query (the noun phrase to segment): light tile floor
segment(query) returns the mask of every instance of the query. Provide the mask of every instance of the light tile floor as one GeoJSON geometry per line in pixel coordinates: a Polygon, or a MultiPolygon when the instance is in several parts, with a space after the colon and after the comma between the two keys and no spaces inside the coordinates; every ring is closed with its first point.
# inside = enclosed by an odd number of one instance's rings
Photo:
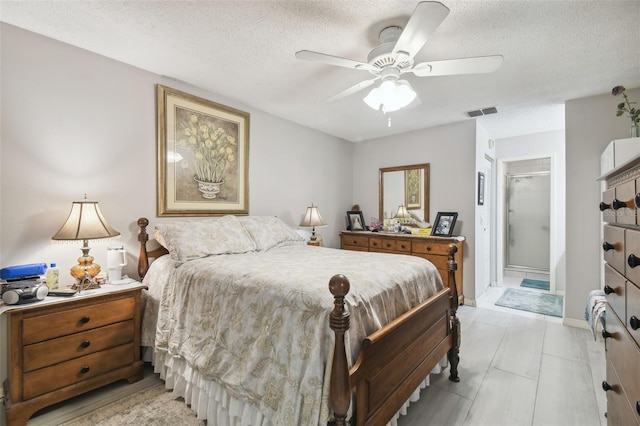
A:
{"type": "MultiPolygon", "coordinates": [[[[422,391],[421,399],[411,406],[407,415],[399,419],[398,426],[421,426],[425,425],[506,426],[524,425],[561,426],[606,425],[606,397],[600,386],[605,377],[604,343],[599,335],[596,341],[589,330],[564,326],[559,318],[494,306],[495,302],[504,291],[504,287],[490,287],[477,301],[477,307],[461,306],[459,312],[462,328],[462,340],[459,369],[461,381],[457,383],[449,382],[445,373],[432,378],[432,385],[422,391]]],[[[504,281],[509,286],[519,286],[521,278],[504,281]]]]}

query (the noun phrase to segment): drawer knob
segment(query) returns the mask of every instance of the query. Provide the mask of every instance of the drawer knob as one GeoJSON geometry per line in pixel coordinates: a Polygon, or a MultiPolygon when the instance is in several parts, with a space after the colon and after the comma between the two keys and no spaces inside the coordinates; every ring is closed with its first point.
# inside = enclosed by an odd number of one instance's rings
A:
{"type": "Polygon", "coordinates": [[[602,336],[604,339],[612,337],[612,334],[606,330],[604,328],[602,331],[602,336]]]}
{"type": "Polygon", "coordinates": [[[613,389],[611,385],[606,381],[603,381],[602,383],[602,387],[605,392],[613,389]]]}
{"type": "Polygon", "coordinates": [[[603,241],[602,247],[604,251],[608,251],[614,249],[615,247],[614,245],[609,243],[605,241],[604,243],[603,241]]]}
{"type": "Polygon", "coordinates": [[[88,323],[90,321],[90,317],[85,316],[80,319],[80,321],[83,325],[84,324],[88,323]]]}
{"type": "Polygon", "coordinates": [[[90,371],[90,367],[85,365],[85,366],[82,367],[80,372],[83,374],[85,374],[89,372],[90,371]]]}
{"type": "Polygon", "coordinates": [[[636,266],[640,265],[640,258],[636,257],[634,254],[630,254],[628,257],[628,264],[631,268],[635,268],[636,266]]]}
{"type": "Polygon", "coordinates": [[[631,317],[629,320],[629,324],[633,330],[638,330],[636,329],[640,328],[640,320],[635,316],[631,316],[631,317]]]}
{"type": "Polygon", "coordinates": [[[636,208],[640,208],[640,193],[636,193],[635,198],[634,196],[634,201],[636,208]]]}
{"type": "Polygon", "coordinates": [[[636,408],[636,412],[637,412],[639,416],[640,414],[640,401],[636,401],[635,408],[636,408]]]}
{"type": "Polygon", "coordinates": [[[627,206],[627,203],[619,200],[618,199],[614,199],[612,203],[612,206],[614,210],[618,210],[619,209],[627,206]]]}
{"type": "Polygon", "coordinates": [[[401,244],[401,248],[404,249],[407,247],[403,244],[401,244]]]}
{"type": "Polygon", "coordinates": [[[377,246],[377,242],[372,242],[373,247],[374,246],[377,246]]]}
{"type": "Polygon", "coordinates": [[[392,246],[391,245],[390,243],[386,243],[386,247],[388,248],[392,246]]]}
{"type": "Polygon", "coordinates": [[[612,205],[601,202],[599,206],[600,211],[602,212],[606,210],[611,208],[611,206],[612,205]]]}
{"type": "Polygon", "coordinates": [[[611,287],[609,285],[605,284],[604,289],[604,293],[607,295],[614,293],[615,293],[615,290],[611,287]]]}
{"type": "Polygon", "coordinates": [[[88,340],[84,340],[86,341],[81,342],[80,346],[83,348],[88,348],[90,345],[90,341],[88,340]]]}
{"type": "Polygon", "coordinates": [[[426,249],[427,251],[431,251],[431,247],[428,246],[426,249]]]}

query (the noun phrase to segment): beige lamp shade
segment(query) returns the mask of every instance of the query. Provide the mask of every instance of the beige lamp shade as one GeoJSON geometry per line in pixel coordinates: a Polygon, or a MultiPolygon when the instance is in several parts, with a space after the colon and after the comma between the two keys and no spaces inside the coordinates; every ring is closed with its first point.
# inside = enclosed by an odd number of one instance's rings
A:
{"type": "Polygon", "coordinates": [[[317,207],[312,205],[307,208],[304,218],[300,226],[303,227],[312,227],[312,232],[311,241],[316,241],[315,228],[316,227],[328,226],[327,225],[322,218],[317,207]]]}
{"type": "Polygon", "coordinates": [[[400,205],[395,215],[394,214],[394,218],[399,218],[404,219],[411,218],[411,216],[404,205],[400,205]]]}
{"type": "Polygon", "coordinates": [[[82,286],[83,279],[89,281],[93,287],[99,287],[93,278],[101,271],[100,265],[93,263],[94,257],[89,255],[90,249],[88,245],[88,240],[108,238],[114,237],[121,234],[112,228],[108,223],[102,214],[98,206],[98,202],[90,201],[77,201],[72,203],[71,211],[67,219],[61,228],[52,238],[52,240],[82,240],[83,244],[82,251],[84,255],[78,258],[79,264],[72,267],[70,273],[77,280],[76,285],[82,286]]]}
{"type": "Polygon", "coordinates": [[[72,203],[72,209],[67,219],[61,228],[52,238],[54,240],[88,240],[114,237],[121,234],[112,228],[106,220],[99,209],[98,202],[90,201],[77,201],[72,203]]]}

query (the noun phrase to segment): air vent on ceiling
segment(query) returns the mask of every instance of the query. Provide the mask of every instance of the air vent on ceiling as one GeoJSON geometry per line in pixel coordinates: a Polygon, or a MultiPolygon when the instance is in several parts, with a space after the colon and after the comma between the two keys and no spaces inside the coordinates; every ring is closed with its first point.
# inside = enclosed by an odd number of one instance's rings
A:
{"type": "Polygon", "coordinates": [[[494,107],[488,107],[490,108],[486,108],[467,112],[468,117],[476,117],[497,113],[497,109],[494,107]]]}

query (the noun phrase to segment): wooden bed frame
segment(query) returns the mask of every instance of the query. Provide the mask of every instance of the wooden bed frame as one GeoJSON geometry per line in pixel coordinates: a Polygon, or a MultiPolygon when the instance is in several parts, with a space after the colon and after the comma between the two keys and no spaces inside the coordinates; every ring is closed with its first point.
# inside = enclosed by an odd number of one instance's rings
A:
{"type": "MultiPolygon", "coordinates": [[[[460,323],[457,317],[458,297],[455,281],[457,247],[451,243],[448,249],[448,282],[446,288],[369,336],[363,342],[360,355],[352,368],[348,369],[344,335],[350,325],[350,314],[345,308],[344,299],[350,288],[349,280],[344,275],[334,275],[329,282],[329,289],[334,298],[334,307],[330,315],[330,327],[335,333],[335,345],[330,382],[330,400],[334,413],[336,426],[346,426],[347,413],[352,400],[352,392],[355,391],[355,406],[353,410],[356,425],[382,425],[388,423],[415,390],[442,358],[447,355],[450,366],[449,380],[459,382],[458,371],[460,340],[460,323]]],[[[148,270],[150,258],[157,258],[169,252],[163,247],[148,251],[146,245],[149,239],[146,229],[149,223],[148,219],[141,217],[138,221],[139,231],[140,253],[138,261],[138,272],[142,280],[148,270]]]]}

